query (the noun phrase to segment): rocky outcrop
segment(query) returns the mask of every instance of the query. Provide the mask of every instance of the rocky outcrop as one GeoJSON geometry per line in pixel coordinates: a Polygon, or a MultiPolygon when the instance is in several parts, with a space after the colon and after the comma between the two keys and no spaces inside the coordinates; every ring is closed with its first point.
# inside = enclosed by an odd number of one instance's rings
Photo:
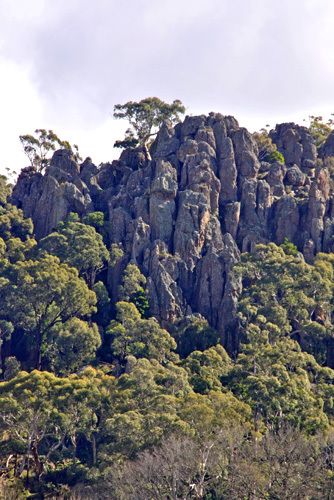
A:
{"type": "Polygon", "coordinates": [[[269,133],[272,140],[277,146],[278,150],[283,154],[287,167],[296,165],[304,171],[308,172],[316,167],[317,151],[315,142],[307,128],[291,123],[282,123],[284,124],[277,125],[275,129],[269,133]]]}
{"type": "Polygon", "coordinates": [[[71,157],[70,151],[64,150],[60,150],[55,152],[49,166],[48,166],[44,175],[35,172],[31,167],[22,170],[12,194],[11,202],[22,209],[26,217],[31,217],[34,223],[35,233],[37,238],[43,237],[55,229],[58,223],[65,218],[71,212],[77,212],[80,216],[94,209],[87,185],[81,180],[79,167],[71,157]]]}
{"type": "Polygon", "coordinates": [[[110,269],[108,278],[113,300],[117,300],[117,287],[123,269],[130,260],[136,263],[147,277],[147,289],[152,313],[166,326],[184,316],[199,313],[220,331],[224,345],[232,352],[237,348],[236,308],[240,284],[233,272],[233,264],[239,260],[240,252],[252,251],[257,243],[273,241],[280,244],[287,238],[299,247],[309,262],[317,252],[334,250],[334,208],[329,171],[324,167],[326,158],[334,153],[334,137],[332,133],[322,148],[320,158],[308,129],[291,123],[278,125],[269,135],[285,159],[285,164],[259,162],[258,147],[251,134],[232,117],[212,114],[189,117],[175,127],[164,123],[150,149],[140,148],[124,151],[118,160],[95,167],[89,157],[79,166],[66,150],[57,151],[43,176],[28,168],[22,172],[14,189],[12,199],[34,221],[37,237],[44,237],[72,210],[82,215],[92,210],[104,210],[108,222],[110,244],[115,243],[122,247],[124,256],[114,269],[110,269]]]}
{"type": "Polygon", "coordinates": [[[325,142],[319,149],[319,157],[324,158],[329,157],[333,157],[334,155],[334,131],[332,131],[327,138],[325,142]]]}

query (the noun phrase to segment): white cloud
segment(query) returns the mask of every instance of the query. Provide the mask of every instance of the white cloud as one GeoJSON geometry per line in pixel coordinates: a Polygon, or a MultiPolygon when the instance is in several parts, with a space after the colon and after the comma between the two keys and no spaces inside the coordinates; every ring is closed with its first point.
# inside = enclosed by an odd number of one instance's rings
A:
{"type": "Polygon", "coordinates": [[[0,153],[0,168],[2,173],[6,167],[13,170],[22,168],[27,162],[19,142],[19,135],[26,133],[39,126],[43,119],[43,111],[40,99],[36,91],[29,78],[29,69],[6,59],[0,59],[0,110],[1,115],[0,124],[1,148],[0,153]]]}

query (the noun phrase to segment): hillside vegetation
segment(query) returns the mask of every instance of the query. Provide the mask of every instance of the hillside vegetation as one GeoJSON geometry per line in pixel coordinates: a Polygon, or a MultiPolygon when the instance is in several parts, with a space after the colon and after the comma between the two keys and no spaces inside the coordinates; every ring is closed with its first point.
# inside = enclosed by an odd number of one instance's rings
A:
{"type": "MultiPolygon", "coordinates": [[[[77,148],[39,128],[36,141],[45,140],[47,151],[31,152],[31,166],[22,171],[13,189],[4,176],[0,178],[0,498],[129,499],[321,499],[334,497],[334,343],[333,338],[334,227],[333,196],[334,132],[316,116],[308,128],[289,123],[252,135],[233,118],[212,113],[208,116],[188,117],[181,123],[163,122],[154,140],[148,143],[151,129],[142,132],[142,144],[137,142],[122,152],[119,160],[97,166],[88,158],[81,162],[77,148]],[[48,146],[56,138],[61,150],[48,146]]],[[[27,148],[32,136],[26,135],[21,138],[27,148]]],[[[179,101],[173,101],[178,113],[183,109],[179,101]]]]}

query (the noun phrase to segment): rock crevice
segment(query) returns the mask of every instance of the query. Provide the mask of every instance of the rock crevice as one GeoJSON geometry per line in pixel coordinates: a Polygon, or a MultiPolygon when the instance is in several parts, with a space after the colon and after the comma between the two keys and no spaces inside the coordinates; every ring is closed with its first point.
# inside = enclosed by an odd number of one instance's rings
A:
{"type": "Polygon", "coordinates": [[[285,164],[278,163],[268,164],[259,160],[258,147],[252,135],[232,117],[212,114],[189,117],[175,127],[163,124],[150,150],[140,148],[124,151],[118,160],[96,167],[89,158],[78,166],[68,151],[60,150],[55,153],[44,176],[29,168],[23,170],[13,191],[12,202],[23,209],[25,215],[33,219],[37,239],[51,232],[73,210],[81,216],[94,210],[103,210],[109,223],[109,241],[121,246],[125,254],[117,272],[110,271],[112,289],[114,294],[121,269],[132,259],[147,277],[147,289],[152,313],[166,325],[186,315],[199,312],[220,332],[225,345],[233,352],[236,344],[235,313],[240,285],[230,268],[239,258],[240,252],[251,251],[257,243],[271,241],[280,244],[287,238],[303,252],[306,260],[311,262],[318,251],[334,251],[334,207],[330,175],[326,167],[326,159],[334,154],[334,137],[332,133],[318,152],[308,128],[289,123],[278,125],[269,135],[285,159],[285,164]]]}

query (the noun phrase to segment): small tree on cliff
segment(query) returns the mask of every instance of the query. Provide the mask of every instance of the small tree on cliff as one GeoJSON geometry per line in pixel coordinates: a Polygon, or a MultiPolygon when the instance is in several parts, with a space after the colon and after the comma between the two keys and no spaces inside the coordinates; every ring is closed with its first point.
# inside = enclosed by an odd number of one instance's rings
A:
{"type": "MultiPolygon", "coordinates": [[[[322,116],[309,115],[309,125],[308,127],[311,134],[315,141],[317,147],[321,146],[326,140],[328,136],[332,131],[334,126],[334,122],[333,118],[330,118],[325,122],[322,116]]],[[[330,116],[334,116],[333,112],[330,116]]]]}
{"type": "Polygon", "coordinates": [[[285,160],[283,154],[277,150],[277,146],[273,142],[266,129],[264,127],[258,132],[253,133],[253,137],[257,144],[259,152],[258,156],[260,161],[271,163],[278,162],[284,164],[285,160]]]}
{"type": "Polygon", "coordinates": [[[170,120],[173,124],[180,121],[180,115],[185,114],[185,108],[180,100],[174,100],[170,105],[156,97],[148,97],[138,102],[130,101],[124,104],[115,104],[113,116],[117,119],[127,119],[131,127],[126,132],[124,139],[115,142],[114,147],[124,148],[128,147],[145,146],[152,136],[156,135],[161,124],[166,120],[170,120]]]}
{"type": "Polygon", "coordinates": [[[50,154],[58,148],[63,148],[71,151],[76,161],[81,159],[79,154],[77,145],[72,145],[67,141],[62,141],[52,130],[40,129],[36,129],[33,136],[32,134],[20,135],[19,137],[25,153],[28,157],[32,166],[39,172],[42,172],[48,164],[50,160],[50,154]]]}

